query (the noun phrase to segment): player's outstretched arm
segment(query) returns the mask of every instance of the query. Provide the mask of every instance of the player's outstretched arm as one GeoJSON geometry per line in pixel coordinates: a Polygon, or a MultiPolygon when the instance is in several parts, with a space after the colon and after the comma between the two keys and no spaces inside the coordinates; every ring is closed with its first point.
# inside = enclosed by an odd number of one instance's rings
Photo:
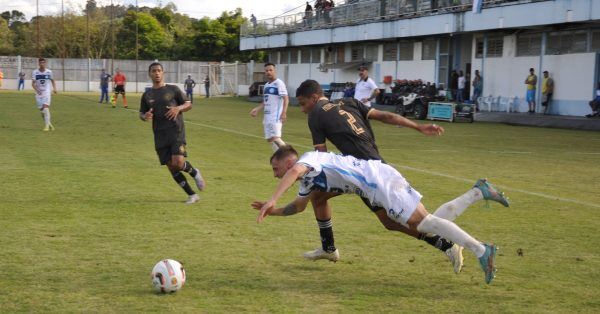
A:
{"type": "Polygon", "coordinates": [[[402,116],[390,112],[382,111],[375,109],[371,109],[368,114],[368,118],[371,119],[380,121],[384,123],[412,128],[426,135],[436,136],[444,134],[444,130],[441,126],[434,124],[419,124],[402,116]]]}
{"type": "MultiPolygon", "coordinates": [[[[274,216],[287,216],[294,215],[298,213],[302,212],[306,209],[309,199],[308,197],[297,197],[295,200],[283,207],[277,208],[273,208],[267,211],[267,215],[274,216]]],[[[261,209],[267,202],[255,201],[251,205],[251,207],[257,210],[261,210],[261,209]]]]}
{"type": "Polygon", "coordinates": [[[274,210],[277,202],[282,195],[292,186],[297,179],[306,173],[309,169],[304,165],[300,164],[296,164],[288,170],[282,178],[280,182],[272,196],[268,201],[264,203],[260,210],[259,216],[257,218],[257,222],[261,222],[268,214],[270,212],[274,210]]]}

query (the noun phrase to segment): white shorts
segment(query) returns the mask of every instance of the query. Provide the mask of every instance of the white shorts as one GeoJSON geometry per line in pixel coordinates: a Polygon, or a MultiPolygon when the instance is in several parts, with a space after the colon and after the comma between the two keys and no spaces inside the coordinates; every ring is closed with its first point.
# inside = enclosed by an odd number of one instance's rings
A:
{"type": "Polygon", "coordinates": [[[51,102],[51,98],[50,95],[37,95],[37,94],[35,95],[36,103],[38,109],[42,109],[43,105],[45,105],[50,106],[51,102]]]}
{"type": "Polygon", "coordinates": [[[267,122],[263,122],[264,128],[265,139],[269,139],[275,137],[281,137],[282,126],[282,122],[271,123],[267,122]]]}
{"type": "Polygon", "coordinates": [[[422,195],[410,185],[400,173],[394,168],[385,164],[379,167],[378,180],[379,187],[376,191],[370,202],[374,205],[385,208],[387,215],[393,220],[407,227],[407,222],[414,212],[420,202],[422,195]]]}

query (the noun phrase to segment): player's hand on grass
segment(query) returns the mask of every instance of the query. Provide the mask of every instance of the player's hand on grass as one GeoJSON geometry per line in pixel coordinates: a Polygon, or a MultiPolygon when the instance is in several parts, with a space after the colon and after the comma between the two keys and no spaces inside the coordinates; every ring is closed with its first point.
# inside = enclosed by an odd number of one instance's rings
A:
{"type": "Polygon", "coordinates": [[[152,108],[144,114],[144,121],[153,119],[153,108],[152,108]]]}
{"type": "Polygon", "coordinates": [[[265,202],[261,208],[260,207],[260,212],[257,218],[257,223],[259,223],[263,221],[275,208],[276,202],[272,200],[268,200],[270,201],[265,202]]]}
{"type": "Polygon", "coordinates": [[[418,130],[425,135],[436,136],[442,135],[444,133],[444,129],[440,126],[436,124],[421,124],[423,125],[419,125],[418,130]]]}
{"type": "Polygon", "coordinates": [[[251,205],[251,207],[257,210],[259,210],[263,207],[266,202],[256,201],[254,201],[251,205]]]}
{"type": "Polygon", "coordinates": [[[167,119],[171,120],[175,120],[180,112],[181,110],[182,109],[178,106],[167,106],[168,110],[166,114],[165,115],[167,119]]]}

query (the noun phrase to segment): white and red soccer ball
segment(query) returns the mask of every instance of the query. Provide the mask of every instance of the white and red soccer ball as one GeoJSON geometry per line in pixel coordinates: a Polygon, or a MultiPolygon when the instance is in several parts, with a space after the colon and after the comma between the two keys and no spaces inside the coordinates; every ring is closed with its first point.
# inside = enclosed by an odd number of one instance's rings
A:
{"type": "Polygon", "coordinates": [[[152,284],[156,291],[164,293],[175,292],[181,289],[185,283],[186,278],[185,271],[181,263],[171,259],[165,259],[158,262],[154,267],[151,274],[152,284]]]}

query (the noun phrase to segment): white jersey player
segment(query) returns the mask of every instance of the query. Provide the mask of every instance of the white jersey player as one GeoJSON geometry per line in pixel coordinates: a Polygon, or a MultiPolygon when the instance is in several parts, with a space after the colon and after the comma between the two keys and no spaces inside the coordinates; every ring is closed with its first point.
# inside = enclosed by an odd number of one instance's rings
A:
{"type": "Polygon", "coordinates": [[[289,99],[285,83],[276,77],[275,65],[272,63],[265,63],[265,76],[269,82],[264,87],[263,98],[263,102],[258,106],[254,108],[250,111],[251,116],[255,117],[260,109],[264,109],[264,114],[263,121],[265,138],[272,146],[274,152],[280,147],[284,146],[286,143],[281,140],[282,130],[282,124],[287,120],[287,110],[289,102],[289,99]]]}
{"type": "Polygon", "coordinates": [[[318,151],[306,153],[299,159],[296,151],[290,146],[285,146],[276,151],[271,158],[271,165],[275,176],[281,181],[270,199],[265,202],[256,201],[251,206],[261,211],[256,221],[261,222],[268,215],[288,215],[305,210],[310,199],[309,195],[313,189],[346,194],[357,194],[367,198],[371,203],[384,208],[391,219],[421,233],[434,233],[472,251],[478,258],[485,275],[485,281],[489,284],[495,276],[495,258],[497,247],[492,244],[484,244],[475,239],[447,218],[452,216],[452,208],[440,207],[433,215],[429,214],[421,202],[421,194],[412,188],[399,172],[392,167],[377,160],[364,160],[318,151]],[[298,180],[302,181],[298,197],[285,207],[276,208],[277,200],[298,180]]]}
{"type": "Polygon", "coordinates": [[[37,106],[41,113],[44,120],[45,126],[43,130],[46,131],[54,130],[54,127],[51,122],[51,117],[49,108],[51,103],[51,96],[52,90],[56,95],[57,91],[55,83],[52,75],[52,71],[46,68],[46,59],[40,57],[38,61],[39,69],[35,69],[32,73],[32,86],[36,93],[35,97],[37,106]],[[49,86],[51,82],[52,87],[49,86]]]}

